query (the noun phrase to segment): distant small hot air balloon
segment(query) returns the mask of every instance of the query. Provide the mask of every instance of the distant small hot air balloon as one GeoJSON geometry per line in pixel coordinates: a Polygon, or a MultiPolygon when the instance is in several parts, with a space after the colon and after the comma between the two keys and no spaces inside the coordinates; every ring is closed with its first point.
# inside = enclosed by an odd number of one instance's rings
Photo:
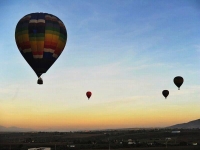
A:
{"type": "Polygon", "coordinates": [[[180,90],[180,86],[183,84],[184,80],[181,76],[178,76],[174,78],[174,83],[178,88],[178,90],[180,90]]]}
{"type": "Polygon", "coordinates": [[[86,93],[87,98],[88,96],[88,101],[91,96],[93,94],[89,91],[87,92],[86,93]]]}
{"type": "Polygon", "coordinates": [[[169,94],[169,91],[167,90],[163,90],[162,93],[165,98],[166,99],[169,94]]]}

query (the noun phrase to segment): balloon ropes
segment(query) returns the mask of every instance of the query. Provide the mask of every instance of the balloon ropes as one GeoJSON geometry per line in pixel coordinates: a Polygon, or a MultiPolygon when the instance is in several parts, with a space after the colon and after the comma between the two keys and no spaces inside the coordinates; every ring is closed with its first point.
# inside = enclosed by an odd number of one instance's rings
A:
{"type": "Polygon", "coordinates": [[[43,84],[43,80],[40,76],[48,70],[58,58],[62,52],[66,44],[67,38],[67,31],[63,22],[57,17],[51,14],[45,13],[31,13],[21,18],[17,24],[15,32],[15,38],[17,46],[20,52],[24,58],[36,74],[38,77],[38,84],[43,84]]]}

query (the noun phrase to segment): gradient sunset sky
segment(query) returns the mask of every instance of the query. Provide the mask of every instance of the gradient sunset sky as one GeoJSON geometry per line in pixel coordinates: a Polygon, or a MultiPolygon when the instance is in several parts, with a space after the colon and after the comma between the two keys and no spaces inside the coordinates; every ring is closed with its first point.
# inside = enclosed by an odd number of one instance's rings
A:
{"type": "Polygon", "coordinates": [[[31,128],[37,130],[45,130],[68,131],[97,129],[118,128],[153,127],[164,127],[179,123],[186,122],[200,118],[200,3],[196,0],[110,0],[24,0],[15,0],[11,1],[0,1],[0,79],[0,125],[6,127],[15,126],[23,128],[31,128]],[[16,25],[21,18],[27,14],[36,12],[41,12],[53,14],[61,19],[65,25],[67,30],[68,36],[66,47],[59,58],[43,77],[44,85],[37,85],[37,76],[29,66],[21,55],[15,43],[15,31],[16,25]],[[175,76],[183,76],[184,82],[180,90],[174,85],[173,80],[175,76]],[[162,94],[162,90],[169,90],[169,97],[165,99],[162,94]],[[92,97],[88,100],[85,94],[88,90],[93,93],[92,97]]]}

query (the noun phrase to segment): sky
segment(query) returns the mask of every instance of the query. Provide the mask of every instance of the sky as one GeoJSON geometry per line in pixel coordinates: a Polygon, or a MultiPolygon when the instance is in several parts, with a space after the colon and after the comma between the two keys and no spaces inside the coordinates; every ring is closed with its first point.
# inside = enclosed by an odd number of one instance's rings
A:
{"type": "Polygon", "coordinates": [[[103,0],[99,1],[87,0],[45,0],[41,1],[37,0],[33,1],[21,0],[0,1],[0,69],[0,125],[7,127],[13,126],[37,130],[60,131],[94,130],[99,129],[164,127],[193,120],[200,118],[199,108],[200,104],[200,68],[200,3],[196,0],[179,0],[175,1],[171,0],[128,0],[124,1],[120,0],[103,0]],[[15,29],[19,20],[27,14],[40,12],[53,14],[62,20],[66,27],[68,36],[66,45],[61,55],[49,70],[42,76],[44,85],[37,85],[37,77],[35,73],[29,66],[21,55],[16,45],[15,38],[15,29]],[[184,78],[184,82],[179,91],[173,82],[174,77],[181,76],[184,78]],[[162,90],[169,90],[169,95],[166,100],[162,94],[162,90]],[[93,96],[88,100],[86,96],[86,91],[91,91],[93,96]]]}

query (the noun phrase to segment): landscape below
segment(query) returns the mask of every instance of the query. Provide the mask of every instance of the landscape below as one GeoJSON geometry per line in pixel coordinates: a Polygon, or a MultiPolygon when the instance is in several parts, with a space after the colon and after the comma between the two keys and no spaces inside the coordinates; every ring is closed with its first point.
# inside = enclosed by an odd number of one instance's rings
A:
{"type": "Polygon", "coordinates": [[[93,130],[92,131],[58,132],[31,131],[31,129],[26,129],[14,127],[6,128],[0,125],[0,150],[12,150],[10,149],[19,150],[28,150],[29,148],[48,147],[52,150],[64,150],[68,149],[75,150],[84,149],[82,150],[95,149],[101,150],[105,149],[132,150],[130,149],[138,150],[136,149],[149,150],[162,150],[166,149],[177,150],[200,150],[200,119],[184,123],[175,125],[164,128],[149,128],[141,129],[143,128],[135,129],[137,128],[119,129],[93,130]]]}
{"type": "Polygon", "coordinates": [[[200,149],[200,129],[170,129],[167,128],[163,129],[124,129],[112,130],[90,131],[68,132],[0,132],[0,149],[3,150],[13,149],[16,150],[28,150],[28,148],[41,147],[49,147],[53,150],[63,150],[70,149],[75,150],[82,149],[86,150],[91,149],[115,149],[122,150],[126,149],[131,150],[143,149],[143,150],[147,149],[152,150],[150,149],[160,150],[168,148],[173,150],[178,149],[185,150],[200,149]]]}

